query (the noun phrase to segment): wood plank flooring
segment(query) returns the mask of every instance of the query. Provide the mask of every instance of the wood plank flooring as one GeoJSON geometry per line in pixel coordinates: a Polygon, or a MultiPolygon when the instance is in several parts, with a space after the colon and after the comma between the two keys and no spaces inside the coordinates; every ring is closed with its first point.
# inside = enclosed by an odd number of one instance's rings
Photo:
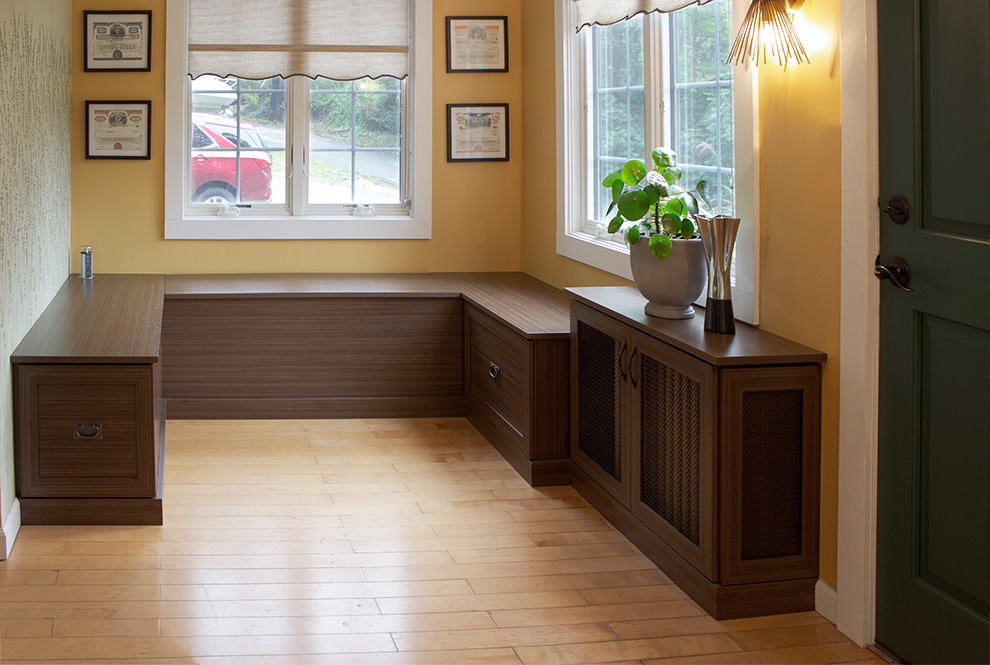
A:
{"type": "Polygon", "coordinates": [[[255,665],[469,665],[555,665],[695,663],[884,663],[869,651],[857,648],[817,613],[718,622],[708,617],[569,487],[531,489],[464,419],[416,420],[246,421],[169,421],[166,440],[165,523],[162,527],[22,527],[9,561],[0,562],[0,662],[255,665]]]}

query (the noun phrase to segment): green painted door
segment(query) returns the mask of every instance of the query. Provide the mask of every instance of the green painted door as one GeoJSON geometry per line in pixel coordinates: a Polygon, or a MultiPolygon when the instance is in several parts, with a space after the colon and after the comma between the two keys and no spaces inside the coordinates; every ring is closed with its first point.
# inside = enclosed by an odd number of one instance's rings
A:
{"type": "Polygon", "coordinates": [[[880,261],[890,267],[893,257],[902,257],[909,268],[909,293],[887,280],[881,286],[876,641],[911,663],[990,663],[988,612],[990,601],[990,493],[990,120],[990,2],[986,0],[878,0],[879,37],[880,185],[881,208],[895,194],[904,196],[911,210],[902,225],[881,213],[880,261]]]}

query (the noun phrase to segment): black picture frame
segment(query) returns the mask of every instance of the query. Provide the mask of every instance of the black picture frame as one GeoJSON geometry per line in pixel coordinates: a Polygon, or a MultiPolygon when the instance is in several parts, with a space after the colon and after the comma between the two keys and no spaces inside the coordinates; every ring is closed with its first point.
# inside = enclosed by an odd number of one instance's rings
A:
{"type": "Polygon", "coordinates": [[[447,105],[447,162],[486,162],[509,161],[509,103],[460,103],[447,105]],[[481,149],[467,150],[468,144],[473,142],[473,146],[481,149]]]}
{"type": "Polygon", "coordinates": [[[152,157],[150,151],[151,117],[151,100],[86,100],[86,159],[121,159],[148,160],[152,157]]]}
{"type": "Polygon", "coordinates": [[[84,15],[84,72],[149,72],[151,67],[152,10],[131,10],[101,11],[85,10],[84,15]]]}
{"type": "Polygon", "coordinates": [[[446,16],[446,72],[451,73],[503,73],[509,70],[507,16],[446,16]],[[470,36],[479,36],[482,30],[486,35],[478,39],[470,36]]]}

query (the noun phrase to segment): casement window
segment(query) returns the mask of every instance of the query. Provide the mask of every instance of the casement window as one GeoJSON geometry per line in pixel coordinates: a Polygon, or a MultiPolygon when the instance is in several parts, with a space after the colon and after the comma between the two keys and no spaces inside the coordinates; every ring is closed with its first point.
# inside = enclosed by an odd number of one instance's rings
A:
{"type": "Polygon", "coordinates": [[[691,188],[700,179],[709,181],[710,213],[734,215],[743,219],[733,262],[734,284],[733,298],[738,318],[753,322],[757,311],[755,281],[756,180],[754,102],[755,81],[752,70],[725,64],[733,37],[733,10],[745,11],[733,0],[703,0],[700,5],[683,0],[558,0],[557,70],[558,164],[558,253],[625,278],[632,278],[621,233],[608,235],[606,213],[611,195],[600,183],[631,157],[650,163],[649,152],[658,145],[674,149],[683,172],[681,184],[691,188]],[[621,20],[644,7],[666,9],[685,5],[676,11],[643,13],[621,20]],[[582,23],[601,22],[577,29],[582,23]]]}
{"type": "Polygon", "coordinates": [[[432,71],[431,3],[417,0],[381,0],[370,13],[365,3],[341,2],[301,3],[290,0],[168,0],[166,111],[166,238],[257,239],[300,238],[429,238],[431,233],[432,71]]]}

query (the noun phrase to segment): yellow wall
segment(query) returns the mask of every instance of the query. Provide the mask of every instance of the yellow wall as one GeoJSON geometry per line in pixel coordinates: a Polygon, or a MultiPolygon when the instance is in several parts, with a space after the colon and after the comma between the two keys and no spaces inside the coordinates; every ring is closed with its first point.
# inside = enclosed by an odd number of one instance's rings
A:
{"type": "MultiPolygon", "coordinates": [[[[135,3],[124,0],[73,0],[72,153],[72,245],[93,244],[97,272],[159,272],[163,273],[337,271],[367,272],[517,270],[521,268],[520,228],[522,160],[519,149],[522,143],[522,79],[521,0],[434,0],[434,95],[433,239],[428,241],[164,241],[164,152],[165,0],[146,0],[140,8],[153,10],[152,71],[148,73],[88,73],[83,71],[83,10],[130,9],[135,3]],[[85,103],[86,99],[150,99],[152,103],[152,159],[148,161],[85,160],[85,103]],[[447,164],[445,107],[446,103],[508,102],[510,107],[510,145],[513,158],[510,162],[447,164]],[[508,16],[510,73],[446,74],[445,66],[444,16],[460,14],[487,14],[508,16]]],[[[73,270],[78,270],[78,255],[73,251],[73,270]]]]}
{"type": "Polygon", "coordinates": [[[839,382],[840,270],[840,90],[838,50],[839,0],[816,0],[804,3],[796,22],[812,63],[780,69],[774,61],[759,67],[761,174],[760,284],[762,328],[824,351],[829,357],[823,376],[821,578],[834,587],[836,582],[839,382]]]}

